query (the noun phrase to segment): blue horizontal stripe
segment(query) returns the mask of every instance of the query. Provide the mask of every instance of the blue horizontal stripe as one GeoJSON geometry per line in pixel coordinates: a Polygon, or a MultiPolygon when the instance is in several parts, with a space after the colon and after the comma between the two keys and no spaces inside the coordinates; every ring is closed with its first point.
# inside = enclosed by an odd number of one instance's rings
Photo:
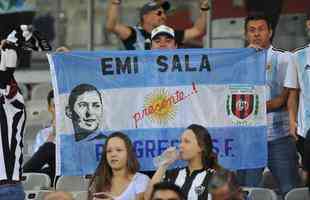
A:
{"type": "Polygon", "coordinates": [[[60,94],[69,93],[73,87],[82,83],[86,83],[94,85],[100,90],[118,88],[155,87],[190,85],[194,82],[197,84],[238,84],[261,85],[265,85],[265,75],[266,51],[256,52],[254,49],[245,48],[241,49],[182,49],[171,51],[108,51],[56,53],[52,55],[60,94]],[[117,56],[120,60],[120,62],[125,63],[126,58],[130,57],[133,62],[133,57],[137,57],[137,73],[135,73],[133,64],[129,75],[128,71],[117,74],[115,60],[117,56]],[[159,69],[163,69],[162,65],[158,65],[157,60],[161,56],[165,56],[167,61],[161,63],[167,63],[168,69],[164,72],[159,72],[159,69]],[[203,55],[207,55],[210,66],[210,71],[205,67],[199,72],[203,55]],[[185,55],[189,56],[187,68],[196,71],[186,71],[185,55]],[[106,60],[104,61],[106,67],[102,68],[102,60],[106,60]],[[171,70],[174,65],[174,71],[171,70]],[[103,74],[103,72],[112,74],[103,74]]]}
{"type": "MultiPolygon", "coordinates": [[[[242,169],[262,167],[266,165],[267,157],[267,141],[266,126],[261,126],[259,127],[234,127],[212,128],[208,128],[212,138],[214,147],[214,151],[218,154],[220,164],[226,168],[233,169],[242,169]]],[[[83,175],[93,173],[99,161],[102,148],[101,147],[105,140],[97,140],[89,142],[75,142],[72,135],[60,135],[61,143],[61,173],[64,175],[83,175]]],[[[124,133],[128,134],[134,145],[141,165],[141,170],[154,170],[153,161],[152,163],[153,157],[157,156],[163,152],[168,146],[178,146],[180,141],[179,139],[185,128],[166,128],[164,129],[143,129],[123,130],[124,133]]],[[[107,132],[104,134],[108,135],[111,133],[107,132]]],[[[177,163],[178,166],[183,163],[177,163]]]]}

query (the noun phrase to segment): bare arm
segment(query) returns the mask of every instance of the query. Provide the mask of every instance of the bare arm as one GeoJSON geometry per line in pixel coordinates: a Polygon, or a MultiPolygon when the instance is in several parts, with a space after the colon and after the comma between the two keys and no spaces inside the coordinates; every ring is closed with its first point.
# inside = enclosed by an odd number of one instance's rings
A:
{"type": "Polygon", "coordinates": [[[151,198],[151,195],[153,190],[153,186],[157,183],[161,182],[169,166],[176,161],[179,157],[175,147],[169,147],[164,153],[166,158],[164,162],[160,165],[150,181],[144,195],[144,199],[147,200],[151,198]]]}
{"type": "Polygon", "coordinates": [[[190,28],[185,30],[184,34],[184,38],[183,42],[187,42],[191,40],[195,39],[202,36],[206,34],[207,16],[207,9],[209,8],[208,1],[209,0],[202,0],[202,2],[200,4],[200,9],[202,9],[200,15],[194,24],[194,26],[190,28]]]}
{"type": "Polygon", "coordinates": [[[151,198],[151,195],[153,190],[153,186],[157,183],[161,182],[164,176],[169,165],[163,165],[159,167],[155,173],[150,181],[146,190],[144,194],[144,199],[146,199],[146,200],[151,198]]]}
{"type": "Polygon", "coordinates": [[[267,112],[271,112],[277,109],[283,107],[281,106],[286,106],[288,95],[288,90],[287,88],[283,88],[282,93],[278,96],[272,99],[267,101],[266,104],[267,108],[267,112]]]}
{"type": "Polygon", "coordinates": [[[298,110],[298,104],[299,94],[299,90],[295,89],[289,89],[289,93],[287,105],[289,114],[289,123],[290,133],[293,137],[297,139],[297,120],[296,118],[298,110]]]}
{"type": "Polygon", "coordinates": [[[106,12],[107,12],[106,21],[106,27],[107,31],[115,33],[121,40],[126,40],[132,33],[131,29],[127,26],[123,24],[119,23],[119,17],[120,13],[119,12],[119,8],[121,4],[121,0],[110,0],[106,12]]]}

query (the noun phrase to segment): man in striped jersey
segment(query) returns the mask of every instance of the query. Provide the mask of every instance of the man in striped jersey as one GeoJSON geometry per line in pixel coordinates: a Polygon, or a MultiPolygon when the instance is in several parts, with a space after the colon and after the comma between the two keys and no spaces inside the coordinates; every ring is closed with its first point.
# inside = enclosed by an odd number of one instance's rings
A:
{"type": "MultiPolygon", "coordinates": [[[[140,21],[139,25],[135,26],[130,26],[123,23],[119,21],[120,12],[119,10],[121,6],[122,2],[121,0],[110,0],[107,9],[106,28],[109,32],[113,32],[121,39],[127,51],[128,50],[149,50],[151,41],[151,31],[155,28],[166,23],[167,19],[166,11],[170,10],[170,2],[163,0],[151,0],[146,3],[141,7],[139,15],[140,17],[140,21]]],[[[184,30],[175,30],[175,38],[176,42],[180,45],[184,43],[189,42],[200,37],[205,35],[206,31],[207,17],[207,12],[210,8],[209,5],[208,0],[199,0],[200,11],[200,15],[196,20],[193,26],[184,30]]]]}
{"type": "MultiPolygon", "coordinates": [[[[271,44],[272,31],[270,22],[268,20],[263,14],[254,14],[247,17],[245,21],[245,35],[250,47],[266,50],[267,52],[266,79],[266,92],[267,124],[268,146],[268,167],[279,184],[280,191],[283,196],[293,188],[297,186],[299,182],[298,173],[298,169],[297,152],[295,144],[295,135],[289,132],[289,115],[285,108],[288,95],[288,89],[283,86],[287,68],[292,64],[292,57],[291,53],[274,48],[271,44]]],[[[253,187],[257,187],[261,179],[262,172],[262,168],[255,169],[239,170],[238,173],[239,182],[243,185],[253,187]]]]}
{"type": "MultiPolygon", "coordinates": [[[[305,141],[305,137],[310,137],[309,133],[310,127],[310,97],[309,93],[310,89],[310,46],[309,44],[295,50],[294,51],[294,57],[295,65],[288,68],[287,75],[285,81],[285,86],[291,89],[289,91],[288,105],[290,116],[290,128],[292,133],[298,135],[297,147],[302,157],[303,162],[303,166],[307,175],[308,172],[308,180],[309,178],[309,164],[306,163],[310,161],[309,157],[310,155],[307,155],[308,150],[305,141]],[[304,153],[304,148],[306,150],[304,153]]],[[[307,14],[306,25],[306,30],[310,40],[310,9],[307,14]]],[[[309,144],[309,139],[307,139],[307,144],[309,144]]]]}
{"type": "Polygon", "coordinates": [[[25,195],[20,181],[22,169],[21,168],[23,158],[22,153],[22,149],[23,145],[22,141],[25,124],[25,109],[23,97],[19,91],[17,84],[14,78],[13,73],[17,63],[17,51],[6,41],[2,41],[0,46],[1,50],[0,77],[0,83],[1,87],[0,94],[0,163],[0,199],[23,200],[25,195]]]}

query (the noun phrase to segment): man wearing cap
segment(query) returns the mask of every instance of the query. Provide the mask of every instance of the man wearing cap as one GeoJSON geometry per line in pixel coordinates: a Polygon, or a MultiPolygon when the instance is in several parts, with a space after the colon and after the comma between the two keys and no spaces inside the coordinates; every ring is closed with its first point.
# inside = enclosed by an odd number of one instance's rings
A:
{"type": "Polygon", "coordinates": [[[151,49],[175,49],[177,48],[177,44],[175,38],[175,33],[173,29],[169,27],[164,25],[161,25],[156,28],[152,30],[151,35],[151,49]]]}
{"type": "MultiPolygon", "coordinates": [[[[151,43],[151,31],[158,26],[165,24],[167,17],[166,12],[170,7],[170,3],[167,1],[159,0],[155,1],[155,0],[150,1],[142,6],[140,10],[140,24],[137,26],[130,26],[123,24],[118,21],[119,13],[119,8],[121,4],[121,0],[110,0],[109,5],[107,9],[107,15],[106,26],[107,30],[116,34],[122,41],[124,45],[127,50],[143,50],[150,49],[151,43]]],[[[175,39],[178,44],[183,43],[195,39],[204,35],[206,31],[207,16],[207,12],[209,9],[208,0],[201,0],[200,7],[201,13],[195,23],[193,27],[180,31],[175,31],[175,39]]]]}

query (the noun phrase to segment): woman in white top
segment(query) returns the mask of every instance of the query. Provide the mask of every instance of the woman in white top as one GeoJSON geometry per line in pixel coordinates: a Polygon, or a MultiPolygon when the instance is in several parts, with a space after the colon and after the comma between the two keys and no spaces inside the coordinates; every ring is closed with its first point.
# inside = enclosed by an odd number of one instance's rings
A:
{"type": "Polygon", "coordinates": [[[145,174],[138,173],[139,167],[139,163],[136,156],[132,143],[128,137],[124,133],[118,132],[110,134],[106,141],[100,163],[95,172],[94,176],[91,181],[89,187],[89,191],[88,200],[136,200],[143,199],[144,191],[145,191],[149,181],[149,179],[145,174]]]}

